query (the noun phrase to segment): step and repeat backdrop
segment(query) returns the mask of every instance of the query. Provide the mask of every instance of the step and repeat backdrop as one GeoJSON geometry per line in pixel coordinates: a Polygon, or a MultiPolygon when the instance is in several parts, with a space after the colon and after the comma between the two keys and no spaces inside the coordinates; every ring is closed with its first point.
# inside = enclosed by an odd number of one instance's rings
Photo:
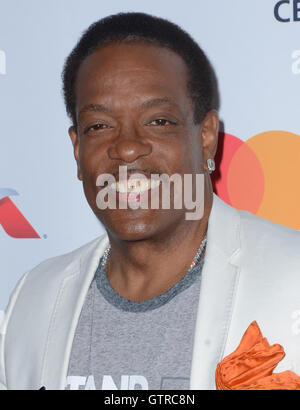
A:
{"type": "Polygon", "coordinates": [[[166,18],[180,25],[192,35],[208,55],[215,69],[219,84],[222,130],[217,158],[217,170],[214,177],[214,187],[217,194],[231,205],[300,231],[300,0],[189,0],[182,2],[170,0],[158,1],[112,0],[108,2],[101,0],[0,0],[0,314],[0,321],[12,290],[23,273],[47,258],[68,252],[101,235],[104,231],[86,202],[81,183],[77,179],[72,147],[67,131],[70,124],[65,112],[61,90],[61,73],[64,61],[83,31],[93,22],[105,16],[122,11],[140,11],[166,18]]]}

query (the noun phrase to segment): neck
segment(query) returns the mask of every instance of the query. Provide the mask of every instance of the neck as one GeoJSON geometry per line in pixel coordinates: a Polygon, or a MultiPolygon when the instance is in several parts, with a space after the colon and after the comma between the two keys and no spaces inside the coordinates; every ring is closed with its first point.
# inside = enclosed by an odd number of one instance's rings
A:
{"type": "Polygon", "coordinates": [[[160,234],[159,238],[135,241],[127,241],[119,240],[109,235],[111,247],[110,255],[107,266],[107,277],[115,291],[125,298],[134,301],[143,301],[162,294],[176,284],[186,273],[190,267],[202,241],[206,234],[209,216],[212,204],[212,193],[207,195],[203,218],[197,221],[182,221],[182,223],[176,223],[174,227],[164,234],[160,234]]]}

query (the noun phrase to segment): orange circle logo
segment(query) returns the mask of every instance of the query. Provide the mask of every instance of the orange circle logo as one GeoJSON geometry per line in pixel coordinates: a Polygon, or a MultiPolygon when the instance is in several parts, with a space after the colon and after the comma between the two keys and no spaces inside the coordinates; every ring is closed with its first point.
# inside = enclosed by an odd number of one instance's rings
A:
{"type": "Polygon", "coordinates": [[[289,132],[279,131],[268,131],[256,135],[244,142],[233,135],[220,133],[220,144],[216,157],[216,161],[218,169],[213,177],[214,190],[224,201],[238,209],[243,209],[274,222],[282,224],[294,229],[300,229],[300,136],[289,132]]]}

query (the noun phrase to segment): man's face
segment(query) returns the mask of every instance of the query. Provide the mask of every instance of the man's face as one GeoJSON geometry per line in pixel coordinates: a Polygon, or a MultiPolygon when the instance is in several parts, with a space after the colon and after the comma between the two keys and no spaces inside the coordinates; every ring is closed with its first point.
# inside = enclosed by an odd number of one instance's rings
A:
{"type": "Polygon", "coordinates": [[[78,167],[78,178],[83,181],[84,191],[89,204],[95,214],[113,236],[126,240],[140,240],[154,237],[173,230],[185,217],[185,209],[132,209],[111,209],[99,210],[95,199],[101,187],[96,185],[97,176],[104,173],[112,174],[118,180],[119,166],[126,165],[129,172],[141,173],[150,178],[152,174],[189,174],[204,173],[203,162],[202,124],[195,125],[193,121],[194,109],[187,88],[188,75],[186,65],[179,55],[164,48],[142,43],[122,43],[103,46],[85,59],[80,67],[75,86],[78,129],[71,127],[69,131],[74,147],[74,152],[78,167]]]}

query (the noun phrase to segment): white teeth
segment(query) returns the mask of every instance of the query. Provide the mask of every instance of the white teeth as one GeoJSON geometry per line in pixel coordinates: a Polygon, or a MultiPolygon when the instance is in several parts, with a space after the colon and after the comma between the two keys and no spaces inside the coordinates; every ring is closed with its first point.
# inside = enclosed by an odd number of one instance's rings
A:
{"type": "Polygon", "coordinates": [[[121,193],[126,193],[128,190],[128,186],[127,186],[123,183],[118,182],[117,185],[117,191],[121,193]]]}
{"type": "Polygon", "coordinates": [[[142,180],[138,180],[128,181],[126,185],[126,181],[122,182],[115,182],[111,184],[111,189],[118,192],[123,193],[136,193],[136,194],[144,192],[150,189],[153,189],[159,186],[160,182],[159,180],[154,180],[146,179],[148,180],[140,179],[142,180]]]}
{"type": "Polygon", "coordinates": [[[159,186],[160,184],[160,180],[151,180],[151,189],[153,189],[159,186]]]}
{"type": "Polygon", "coordinates": [[[118,183],[114,182],[113,182],[110,187],[111,190],[116,191],[117,190],[116,185],[118,183]]]}

